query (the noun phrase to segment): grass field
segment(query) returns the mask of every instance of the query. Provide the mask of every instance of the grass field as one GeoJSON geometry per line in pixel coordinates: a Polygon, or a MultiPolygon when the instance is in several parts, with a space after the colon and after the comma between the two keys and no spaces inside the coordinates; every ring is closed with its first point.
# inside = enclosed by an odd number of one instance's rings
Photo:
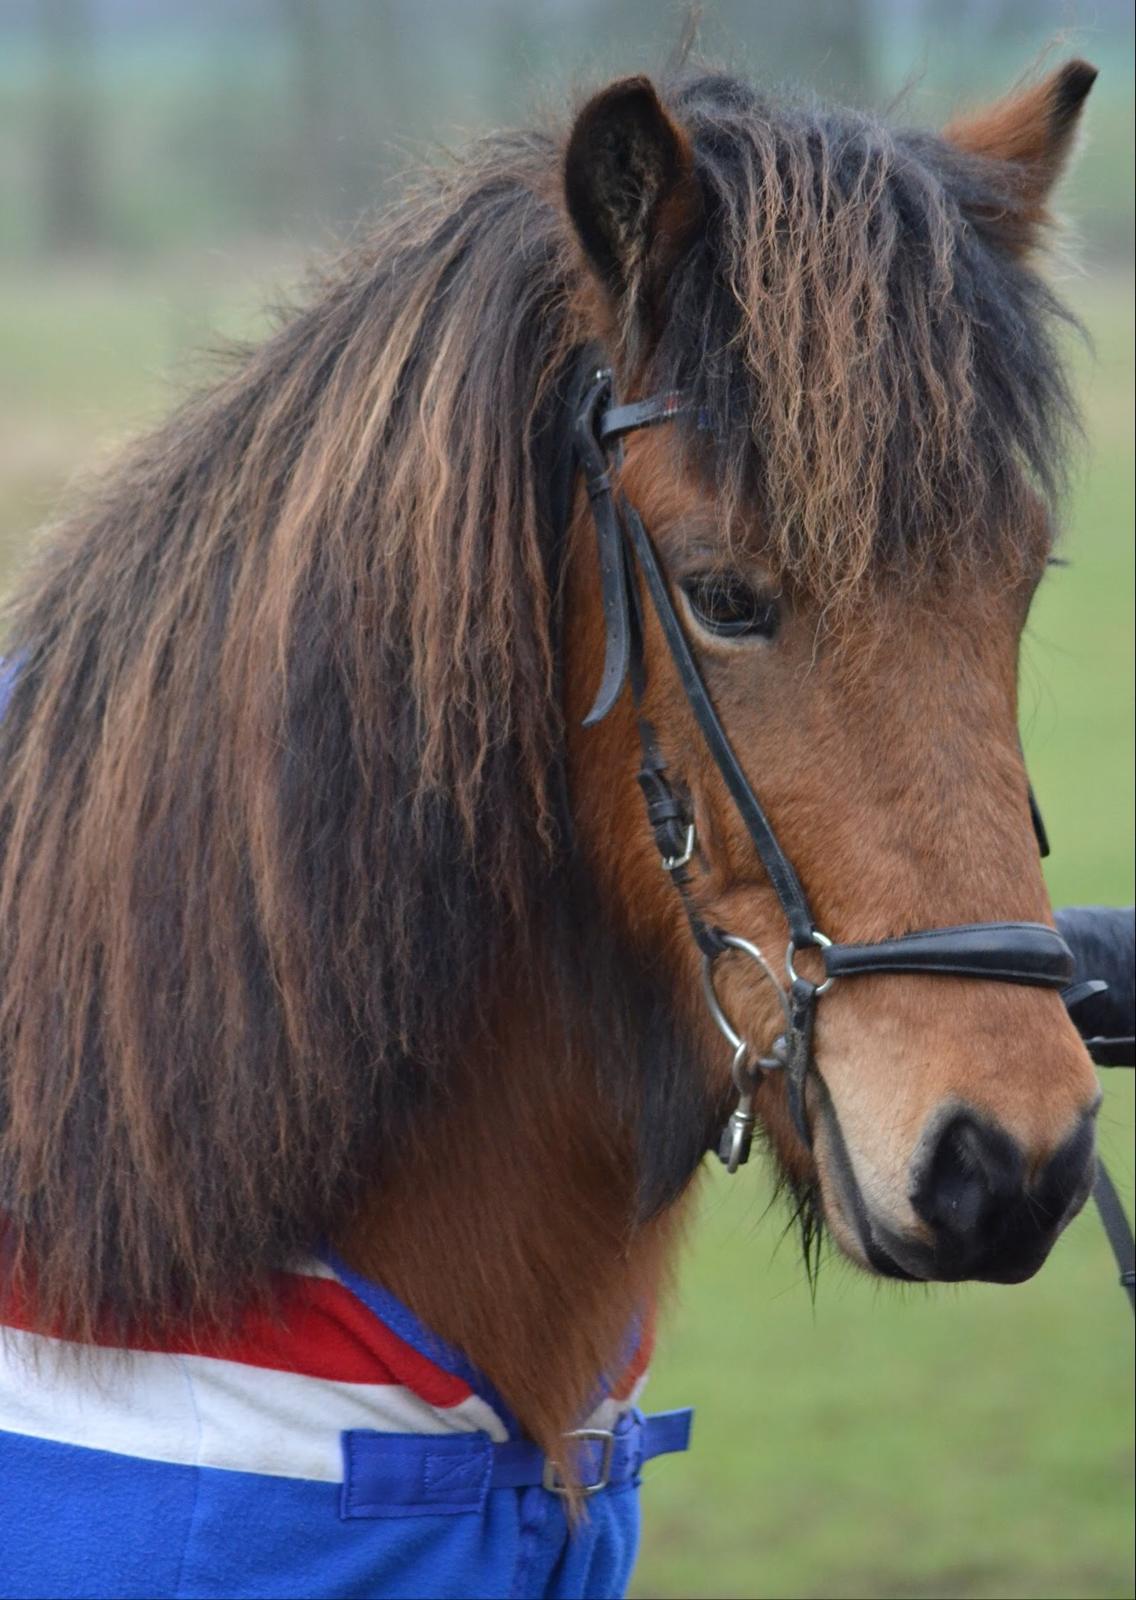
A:
{"type": "MultiPolygon", "coordinates": [[[[1131,1323],[1095,1213],[1073,1225],[1038,1279],[1013,1290],[977,1287],[914,1292],[876,1284],[829,1260],[813,1305],[795,1249],[758,1173],[730,1181],[710,1173],[687,1254],[679,1298],[664,1326],[650,1396],[653,1405],[696,1404],[696,1451],[650,1469],[637,1593],[644,1596],[1120,1597],[1132,1594],[1131,1471],[1132,1390],[1131,1323]]],[[[1097,341],[1097,356],[1075,353],[1090,441],[1068,516],[1067,567],[1049,577],[1032,618],[1024,669],[1023,730],[1034,780],[1054,844],[1049,876],[1056,903],[1132,898],[1132,292],[1127,278],[1076,283],[1072,293],[1097,341]]],[[[250,308],[273,287],[239,261],[214,258],[132,278],[101,269],[0,279],[0,583],[69,477],[164,407],[188,349],[256,324],[250,308]]],[[[1127,1200],[1132,1200],[1132,1076],[1117,1074],[1106,1084],[1101,1143],[1127,1200]]]]}

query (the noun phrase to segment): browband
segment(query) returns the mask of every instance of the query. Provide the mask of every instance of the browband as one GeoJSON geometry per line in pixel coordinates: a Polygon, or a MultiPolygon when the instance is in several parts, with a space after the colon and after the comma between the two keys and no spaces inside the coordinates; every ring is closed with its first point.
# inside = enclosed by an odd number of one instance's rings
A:
{"type": "Polygon", "coordinates": [[[596,432],[600,445],[606,448],[622,439],[627,433],[669,421],[686,408],[685,398],[680,391],[672,390],[663,394],[635,402],[607,407],[599,417],[596,432]]]}

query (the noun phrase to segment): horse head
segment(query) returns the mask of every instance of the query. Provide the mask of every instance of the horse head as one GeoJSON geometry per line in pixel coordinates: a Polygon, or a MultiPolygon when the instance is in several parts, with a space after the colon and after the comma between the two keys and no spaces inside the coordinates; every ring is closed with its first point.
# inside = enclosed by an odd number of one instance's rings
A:
{"type": "MultiPolygon", "coordinates": [[[[664,102],[643,78],[613,85],[581,111],[566,156],[567,203],[589,266],[597,337],[615,354],[619,393],[684,395],[689,402],[624,439],[620,488],[651,531],[709,692],[782,849],[806,888],[820,939],[867,945],[947,924],[1052,923],[1017,729],[1018,650],[1030,603],[1052,549],[1050,506],[1065,397],[1046,330],[1047,300],[1030,257],[1093,70],[1074,62],[1046,82],[948,130],[941,140],[891,134],[856,116],[776,118],[757,100],[702,81],[664,102]]],[[[1091,1186],[1096,1079],[1056,991],[914,971],[830,982],[816,1013],[815,1067],[805,1086],[807,1126],[790,1114],[785,1072],[762,1076],[756,1106],[792,1185],[816,1193],[832,1236],[861,1265],[898,1277],[1016,1281],[1035,1271],[1091,1186]]],[[[637,709],[627,695],[599,729],[582,727],[603,652],[603,615],[586,511],[581,513],[570,571],[567,722],[579,834],[628,938],[668,963],[673,991],[710,1058],[714,1047],[688,923],[743,934],[770,956],[774,973],[735,953],[718,977],[729,1016],[757,1053],[785,1029],[783,950],[796,932],[691,711],[688,695],[647,605],[645,690],[637,709]],[[620,805],[637,775],[636,715],[646,723],[697,842],[677,897],[641,815],[620,805]]]]}

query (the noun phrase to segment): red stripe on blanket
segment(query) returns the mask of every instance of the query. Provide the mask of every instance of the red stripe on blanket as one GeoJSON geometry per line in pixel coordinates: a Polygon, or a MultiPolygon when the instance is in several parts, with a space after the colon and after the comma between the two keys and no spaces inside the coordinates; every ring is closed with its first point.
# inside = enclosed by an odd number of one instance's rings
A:
{"type": "MultiPolygon", "coordinates": [[[[144,1335],[98,1339],[98,1344],[144,1351],[205,1357],[345,1383],[403,1385],[429,1404],[448,1408],[469,1398],[473,1392],[463,1380],[444,1371],[401,1339],[340,1283],[324,1278],[282,1273],[273,1276],[273,1295],[268,1305],[248,1305],[230,1328],[167,1333],[155,1338],[144,1335]]],[[[0,1321],[19,1330],[59,1337],[34,1316],[25,1295],[5,1294],[0,1321]]]]}

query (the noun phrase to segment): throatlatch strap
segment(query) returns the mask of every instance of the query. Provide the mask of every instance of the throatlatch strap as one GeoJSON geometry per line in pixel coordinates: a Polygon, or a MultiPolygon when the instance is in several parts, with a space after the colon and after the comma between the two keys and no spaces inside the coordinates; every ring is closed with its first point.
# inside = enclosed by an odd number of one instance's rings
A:
{"type": "Polygon", "coordinates": [[[583,472],[595,524],[605,630],[605,652],[600,684],[583,726],[591,726],[602,720],[615,705],[626,679],[631,656],[631,629],[624,541],[615,510],[608,460],[597,439],[594,424],[595,410],[601,398],[610,391],[610,379],[600,373],[589,388],[575,426],[576,450],[583,472]]]}

